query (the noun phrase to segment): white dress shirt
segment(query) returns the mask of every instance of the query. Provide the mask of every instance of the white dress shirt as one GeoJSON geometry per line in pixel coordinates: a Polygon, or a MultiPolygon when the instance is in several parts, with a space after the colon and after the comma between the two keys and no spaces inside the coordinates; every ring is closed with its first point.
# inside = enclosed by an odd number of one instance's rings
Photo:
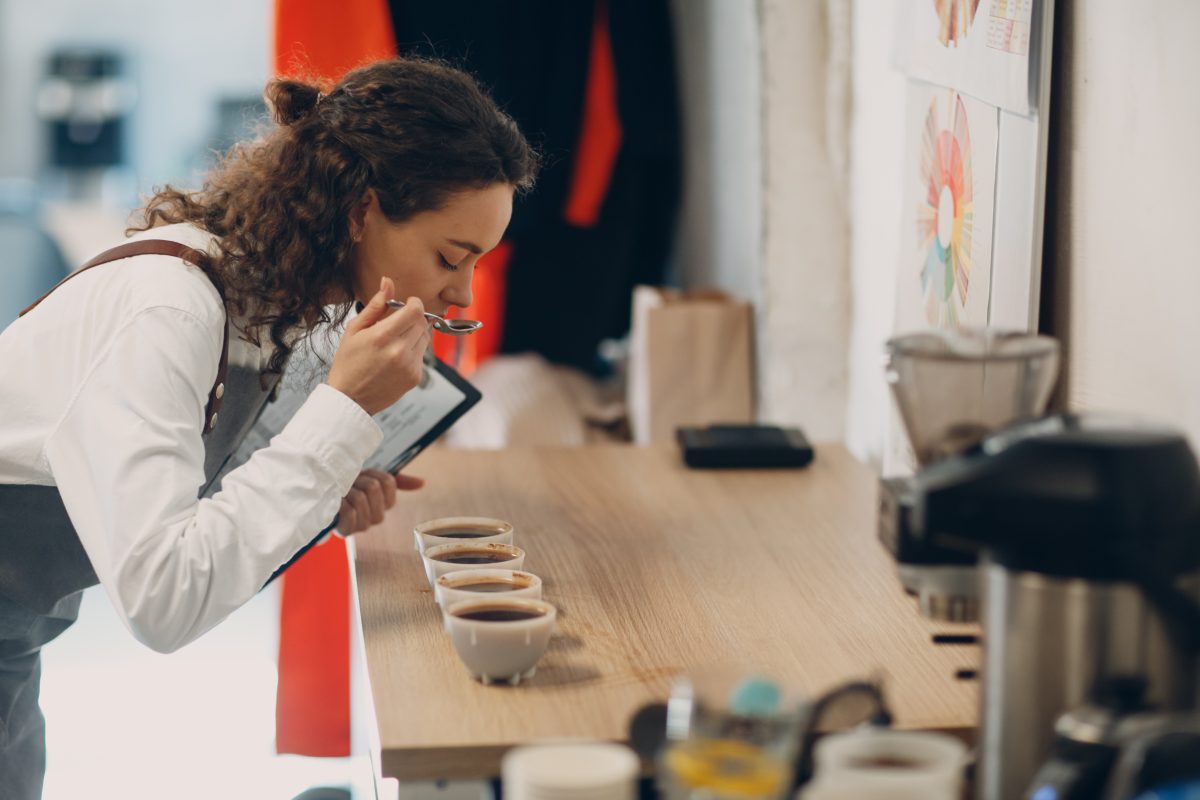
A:
{"type": "MultiPolygon", "coordinates": [[[[35,309],[0,333],[0,483],[56,486],[101,584],[134,636],[155,650],[168,652],[192,641],[251,598],[278,568],[335,517],[342,499],[382,437],[378,426],[360,406],[328,385],[320,384],[285,429],[241,467],[224,476],[220,492],[198,502],[197,491],[204,482],[203,412],[217,372],[226,317],[217,292],[200,270],[173,257],[150,255],[98,266],[65,283],[35,309]]],[[[198,249],[212,248],[212,236],[189,225],[170,225],[137,234],[132,239],[170,239],[198,249]]]]}

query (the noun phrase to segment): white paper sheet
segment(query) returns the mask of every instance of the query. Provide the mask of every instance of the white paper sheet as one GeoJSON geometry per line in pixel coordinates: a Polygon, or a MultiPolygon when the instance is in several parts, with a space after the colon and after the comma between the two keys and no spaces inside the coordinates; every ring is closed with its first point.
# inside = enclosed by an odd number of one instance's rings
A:
{"type": "Polygon", "coordinates": [[[895,55],[896,64],[914,78],[961,91],[999,108],[1023,115],[1033,115],[1037,107],[1037,81],[1040,59],[1036,45],[1042,0],[900,0],[896,20],[906,29],[899,32],[895,55]]]}
{"type": "Polygon", "coordinates": [[[898,269],[896,331],[901,333],[929,327],[981,326],[988,325],[997,152],[998,110],[953,90],[910,82],[909,87],[902,208],[901,255],[898,269]]]}

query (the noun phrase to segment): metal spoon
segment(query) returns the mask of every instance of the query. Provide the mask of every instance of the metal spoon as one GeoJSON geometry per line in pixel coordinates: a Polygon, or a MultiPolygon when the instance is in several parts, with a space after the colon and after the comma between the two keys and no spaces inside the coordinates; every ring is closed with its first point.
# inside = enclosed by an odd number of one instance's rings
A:
{"type": "MultiPolygon", "coordinates": [[[[431,322],[434,329],[442,333],[454,336],[465,336],[483,327],[482,321],[462,319],[448,319],[429,312],[424,312],[425,317],[431,322]]],[[[405,304],[399,301],[391,300],[386,302],[390,308],[399,309],[404,308],[405,304]]]]}

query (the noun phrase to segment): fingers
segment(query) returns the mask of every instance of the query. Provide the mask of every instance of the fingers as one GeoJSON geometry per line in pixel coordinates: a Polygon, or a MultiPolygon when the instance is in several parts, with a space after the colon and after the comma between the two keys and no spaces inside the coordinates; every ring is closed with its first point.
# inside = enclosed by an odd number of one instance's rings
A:
{"type": "MultiPolygon", "coordinates": [[[[371,328],[371,335],[386,337],[386,344],[380,349],[381,361],[397,375],[406,376],[406,390],[420,384],[423,377],[424,355],[430,345],[430,329],[422,316],[409,323],[407,327],[396,330],[392,329],[392,317],[371,328]]],[[[398,317],[409,312],[407,307],[393,315],[398,317]]]]}
{"type": "Polygon", "coordinates": [[[356,511],[356,520],[358,524],[358,530],[364,530],[371,525],[371,513],[370,504],[366,494],[359,490],[352,489],[347,498],[356,511]]]}
{"type": "MultiPolygon", "coordinates": [[[[415,336],[428,331],[429,325],[424,315],[424,304],[418,297],[408,297],[404,302],[404,308],[394,311],[384,319],[374,321],[373,326],[380,335],[393,339],[410,334],[415,336]]],[[[385,309],[387,308],[385,299],[385,309]]]]}
{"type": "Polygon", "coordinates": [[[381,470],[366,469],[356,478],[352,488],[341,503],[337,531],[344,536],[359,532],[383,521],[386,511],[395,505],[398,490],[411,491],[425,486],[424,478],[399,473],[392,475],[381,470]]]}
{"type": "Polygon", "coordinates": [[[352,488],[342,501],[338,529],[343,535],[359,532],[383,521],[387,510],[395,504],[397,487],[392,476],[380,470],[370,469],[363,471],[355,480],[352,488]]]}
{"type": "Polygon", "coordinates": [[[393,476],[388,473],[381,470],[370,469],[366,471],[378,481],[384,492],[385,507],[389,509],[394,505],[397,497],[397,488],[393,476]]]}
{"type": "Polygon", "coordinates": [[[394,477],[395,485],[398,490],[411,491],[422,488],[425,484],[425,479],[416,476],[408,475],[402,473],[397,473],[394,477]]]}
{"type": "MultiPolygon", "coordinates": [[[[358,323],[357,331],[370,327],[370,333],[378,346],[389,347],[396,353],[418,350],[423,353],[430,336],[430,325],[424,315],[423,301],[416,297],[408,297],[403,308],[393,311],[386,304],[386,299],[380,300],[386,294],[381,291],[372,300],[372,305],[365,308],[351,323],[358,323]],[[371,309],[377,302],[382,311],[371,309]]],[[[390,286],[390,279],[382,279],[390,286]]],[[[349,324],[346,332],[352,332],[349,324]]]]}
{"type": "Polygon", "coordinates": [[[399,332],[392,341],[389,351],[393,358],[412,360],[420,360],[430,345],[431,334],[429,326],[423,321],[417,325],[399,332]]]}
{"type": "Polygon", "coordinates": [[[365,513],[360,515],[360,522],[364,522],[368,526],[382,522],[385,510],[383,489],[378,482],[367,476],[359,475],[349,496],[358,509],[365,508],[365,513]]]}
{"type": "Polygon", "coordinates": [[[357,316],[347,324],[347,331],[355,331],[370,327],[388,316],[389,308],[386,301],[393,298],[395,294],[394,282],[389,278],[385,277],[381,279],[379,290],[357,316]]]}
{"type": "Polygon", "coordinates": [[[393,314],[386,306],[386,299],[395,291],[391,279],[382,279],[380,292],[372,298],[370,306],[352,320],[338,346],[326,380],[328,384],[356,402],[371,415],[391,405],[406,392],[419,385],[423,377],[423,357],[429,345],[430,330],[422,311],[423,305],[418,297],[410,297],[405,307],[393,314]]]}
{"type": "Polygon", "coordinates": [[[344,536],[358,533],[371,527],[371,501],[367,499],[366,492],[353,488],[342,500],[342,508],[338,515],[337,529],[344,536]]]}
{"type": "Polygon", "coordinates": [[[413,356],[422,356],[429,345],[431,335],[430,327],[421,310],[422,306],[419,299],[410,297],[408,302],[404,308],[394,312],[387,318],[372,326],[370,332],[386,356],[395,361],[411,360],[413,356]]]}
{"type": "Polygon", "coordinates": [[[366,488],[374,515],[377,504],[379,508],[379,519],[372,519],[376,523],[382,521],[383,513],[395,504],[396,496],[396,487],[392,478],[388,473],[375,469],[365,469],[354,485],[358,488],[366,488]],[[363,485],[359,485],[360,480],[363,485]]]}
{"type": "Polygon", "coordinates": [[[338,517],[337,532],[344,536],[358,532],[362,528],[358,527],[357,514],[352,504],[344,497],[339,507],[338,517]]]}

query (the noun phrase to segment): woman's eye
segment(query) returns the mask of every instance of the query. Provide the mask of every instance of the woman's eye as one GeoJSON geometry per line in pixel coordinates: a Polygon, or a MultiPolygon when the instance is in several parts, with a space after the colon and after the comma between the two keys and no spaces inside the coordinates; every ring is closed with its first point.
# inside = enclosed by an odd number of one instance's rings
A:
{"type": "Polygon", "coordinates": [[[457,271],[459,267],[458,265],[450,262],[439,252],[438,256],[440,260],[442,266],[446,269],[450,271],[457,271]]]}

